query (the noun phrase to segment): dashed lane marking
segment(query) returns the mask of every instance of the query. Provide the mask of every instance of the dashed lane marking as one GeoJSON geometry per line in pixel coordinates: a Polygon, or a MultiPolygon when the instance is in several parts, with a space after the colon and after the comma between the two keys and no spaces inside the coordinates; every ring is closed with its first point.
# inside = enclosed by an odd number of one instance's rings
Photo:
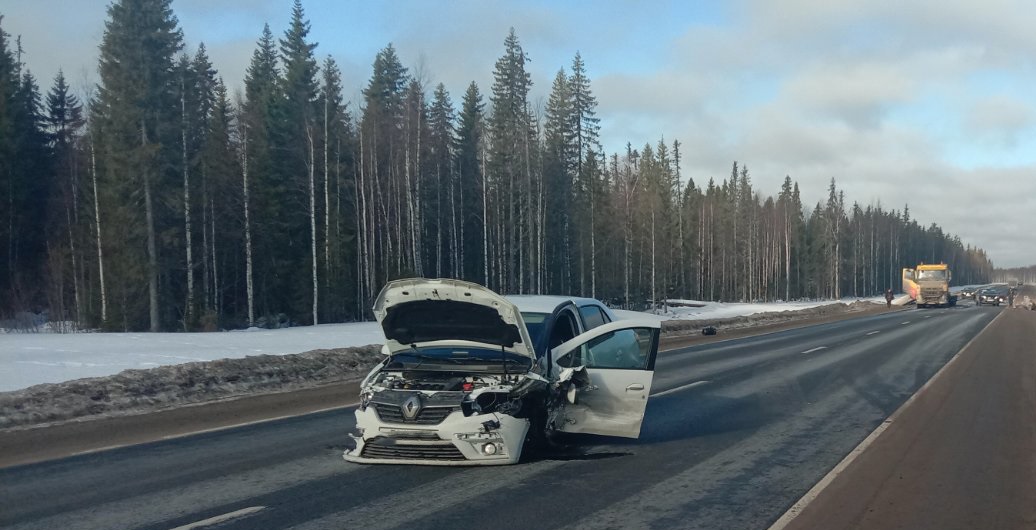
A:
{"type": "Polygon", "coordinates": [[[266,508],[263,506],[253,506],[206,519],[185,525],[179,526],[170,530],[192,530],[222,523],[234,519],[247,516],[258,512],[266,508]]]}
{"type": "Polygon", "coordinates": [[[822,350],[828,348],[825,346],[819,346],[814,348],[801,352],[803,354],[807,354],[822,350]]]}
{"type": "Polygon", "coordinates": [[[865,335],[869,336],[880,333],[880,330],[875,330],[873,331],[869,332],[865,335]]]}
{"type": "Polygon", "coordinates": [[[902,324],[900,325],[906,325],[910,323],[910,321],[905,321],[900,323],[902,324]]]}
{"type": "Polygon", "coordinates": [[[697,381],[653,394],[650,396],[657,397],[700,386],[710,383],[710,381],[706,380],[700,380],[702,381],[697,381]]]}

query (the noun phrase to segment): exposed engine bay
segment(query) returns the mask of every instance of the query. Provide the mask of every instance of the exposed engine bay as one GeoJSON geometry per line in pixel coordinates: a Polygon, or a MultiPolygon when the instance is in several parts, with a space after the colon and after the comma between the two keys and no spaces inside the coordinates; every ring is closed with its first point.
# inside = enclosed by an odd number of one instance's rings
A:
{"type": "Polygon", "coordinates": [[[543,405],[548,385],[546,380],[531,373],[519,374],[466,374],[461,372],[412,371],[386,371],[373,374],[364,384],[361,399],[361,409],[371,403],[392,406],[401,406],[416,393],[420,393],[423,407],[456,407],[467,416],[492,413],[498,413],[524,417],[531,411],[532,403],[525,405],[522,401],[529,397],[537,406],[543,405]]]}

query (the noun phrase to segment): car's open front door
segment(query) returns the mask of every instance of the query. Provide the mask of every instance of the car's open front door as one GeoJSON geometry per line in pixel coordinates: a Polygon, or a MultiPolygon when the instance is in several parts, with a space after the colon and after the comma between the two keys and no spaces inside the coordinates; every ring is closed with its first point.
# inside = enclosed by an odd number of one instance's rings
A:
{"type": "Polygon", "coordinates": [[[657,354],[660,324],[656,322],[627,320],[609,323],[595,328],[568,341],[554,349],[552,357],[562,369],[584,367],[589,380],[569,394],[570,399],[555,427],[559,431],[635,438],[639,436],[652,381],[655,359],[657,354]]]}

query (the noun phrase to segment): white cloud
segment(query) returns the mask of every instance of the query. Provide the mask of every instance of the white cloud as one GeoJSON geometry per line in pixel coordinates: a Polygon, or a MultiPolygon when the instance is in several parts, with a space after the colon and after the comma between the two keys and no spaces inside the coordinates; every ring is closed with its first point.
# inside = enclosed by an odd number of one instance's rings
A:
{"type": "Polygon", "coordinates": [[[979,99],[968,111],[965,120],[965,124],[968,129],[976,138],[1010,147],[1017,145],[1019,135],[1034,125],[1034,113],[1031,105],[1015,98],[1004,96],[992,96],[979,99]]]}

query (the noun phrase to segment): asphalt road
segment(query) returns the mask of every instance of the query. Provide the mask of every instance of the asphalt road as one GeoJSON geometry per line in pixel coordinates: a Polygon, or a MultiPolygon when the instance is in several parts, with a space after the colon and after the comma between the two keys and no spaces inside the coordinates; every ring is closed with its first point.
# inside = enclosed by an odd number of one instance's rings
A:
{"type": "Polygon", "coordinates": [[[902,311],[665,352],[659,356],[653,391],[640,440],[581,438],[568,447],[529,463],[499,468],[443,468],[412,466],[363,466],[346,463],[340,458],[353,422],[351,410],[339,410],[0,470],[0,528],[129,528],[170,529],[229,514],[237,516],[212,528],[433,528],[487,526],[498,528],[767,528],[1003,310],[965,305],[952,308],[902,311]]]}

